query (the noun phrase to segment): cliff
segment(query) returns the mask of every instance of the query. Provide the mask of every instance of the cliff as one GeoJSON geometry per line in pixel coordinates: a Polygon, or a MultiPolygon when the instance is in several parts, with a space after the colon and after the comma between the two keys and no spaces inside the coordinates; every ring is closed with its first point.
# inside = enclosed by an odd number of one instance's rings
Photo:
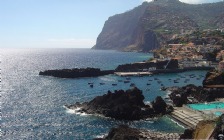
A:
{"type": "Polygon", "coordinates": [[[157,48],[168,40],[170,40],[174,35],[178,34],[182,34],[191,32],[199,28],[208,29],[223,28],[223,18],[224,10],[224,2],[205,4],[195,5],[182,3],[177,0],[158,0],[153,2],[145,2],[141,5],[131,10],[124,13],[115,15],[109,18],[105,23],[101,33],[98,36],[96,44],[93,49],[113,50],[132,51],[140,51],[147,52],[157,48]]]}

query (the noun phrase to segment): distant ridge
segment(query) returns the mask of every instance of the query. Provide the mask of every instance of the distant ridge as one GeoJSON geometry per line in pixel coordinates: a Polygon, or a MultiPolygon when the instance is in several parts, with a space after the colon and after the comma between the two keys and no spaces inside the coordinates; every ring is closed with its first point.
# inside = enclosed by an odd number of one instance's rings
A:
{"type": "Polygon", "coordinates": [[[189,4],[183,3],[177,0],[156,0],[152,2],[144,2],[139,6],[131,10],[124,13],[115,15],[109,18],[105,23],[101,33],[98,36],[96,44],[92,49],[110,50],[131,51],[138,51],[147,52],[154,49],[158,48],[161,44],[170,39],[176,34],[186,34],[198,29],[214,29],[218,28],[223,29],[224,27],[224,2],[211,3],[207,4],[189,4]]]}

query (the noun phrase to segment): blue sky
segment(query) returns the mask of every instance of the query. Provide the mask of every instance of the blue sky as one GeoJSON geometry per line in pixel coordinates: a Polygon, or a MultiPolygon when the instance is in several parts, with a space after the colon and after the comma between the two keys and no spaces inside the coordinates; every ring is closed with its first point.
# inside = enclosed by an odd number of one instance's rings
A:
{"type": "MultiPolygon", "coordinates": [[[[44,48],[48,47],[55,48],[88,48],[92,47],[95,43],[98,35],[101,31],[105,22],[109,16],[116,14],[122,13],[135,7],[141,4],[145,0],[0,0],[0,48],[44,48]]],[[[187,3],[199,3],[212,2],[216,0],[199,1],[201,0],[180,0],[187,3]]]]}

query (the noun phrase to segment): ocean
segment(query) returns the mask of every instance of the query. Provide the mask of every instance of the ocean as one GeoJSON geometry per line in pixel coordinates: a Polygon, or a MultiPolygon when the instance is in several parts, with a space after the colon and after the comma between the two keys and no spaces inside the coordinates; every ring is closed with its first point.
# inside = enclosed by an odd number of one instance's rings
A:
{"type": "MultiPolygon", "coordinates": [[[[91,139],[105,135],[113,127],[123,124],[128,124],[129,126],[153,131],[172,132],[183,132],[184,128],[165,116],[161,118],[136,121],[119,121],[112,119],[99,116],[80,114],[76,114],[72,111],[65,108],[64,105],[71,104],[78,102],[82,102],[89,101],[95,97],[107,93],[108,89],[112,91],[122,89],[126,90],[130,88],[130,83],[117,82],[126,78],[113,75],[89,78],[65,79],[38,75],[39,71],[50,69],[79,68],[84,68],[89,67],[100,68],[105,70],[114,69],[120,64],[136,62],[146,60],[152,57],[152,54],[148,53],[121,52],[113,51],[104,51],[85,49],[0,49],[1,85],[1,132],[2,138],[6,140],[23,139],[91,139]],[[90,82],[94,83],[94,87],[90,88],[88,84],[90,82]],[[118,86],[112,86],[115,82],[118,86]],[[99,85],[103,82],[106,85],[99,85]]],[[[183,86],[189,84],[201,85],[204,75],[205,77],[206,71],[192,71],[183,73],[163,74],[141,77],[131,77],[131,83],[135,83],[136,86],[143,91],[146,103],[151,101],[157,96],[167,97],[168,92],[160,90],[162,83],[165,87],[172,86],[183,86]],[[178,83],[171,82],[178,78],[178,83]],[[195,77],[190,77],[191,74],[195,74],[195,77]],[[187,82],[183,79],[189,78],[187,82]],[[155,78],[159,79],[159,84],[155,78]],[[147,85],[148,82],[152,85],[147,85]]]]}

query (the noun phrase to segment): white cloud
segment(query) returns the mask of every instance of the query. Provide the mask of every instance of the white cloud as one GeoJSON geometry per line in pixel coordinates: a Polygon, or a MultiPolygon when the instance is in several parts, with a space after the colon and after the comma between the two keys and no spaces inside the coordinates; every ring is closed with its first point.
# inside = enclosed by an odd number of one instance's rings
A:
{"type": "MultiPolygon", "coordinates": [[[[185,3],[194,4],[208,3],[210,3],[222,1],[223,0],[178,0],[185,3]]],[[[153,0],[144,0],[142,1],[146,1],[149,2],[153,0]]],[[[158,0],[158,1],[159,1],[160,0],[158,0]]]]}
{"type": "Polygon", "coordinates": [[[210,3],[222,1],[223,0],[180,0],[181,2],[193,4],[197,4],[206,3],[210,3]]]}

